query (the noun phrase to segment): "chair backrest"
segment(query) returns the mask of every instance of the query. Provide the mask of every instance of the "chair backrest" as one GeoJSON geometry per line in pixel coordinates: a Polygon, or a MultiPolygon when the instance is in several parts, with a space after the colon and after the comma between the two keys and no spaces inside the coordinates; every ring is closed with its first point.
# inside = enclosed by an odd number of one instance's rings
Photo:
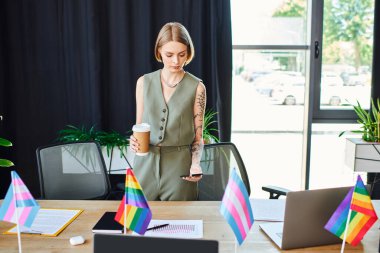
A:
{"type": "Polygon", "coordinates": [[[110,191],[110,185],[104,161],[99,145],[95,142],[80,142],[78,143],[70,143],[46,146],[38,148],[36,152],[39,172],[40,185],[41,193],[41,197],[45,199],[58,199],[62,200],[67,199],[106,199],[110,191]]]}
{"type": "Polygon", "coordinates": [[[198,184],[198,200],[222,200],[225,188],[228,182],[230,171],[231,169],[235,168],[237,172],[241,177],[246,187],[249,195],[250,193],[250,186],[248,177],[244,163],[236,147],[233,143],[217,143],[213,144],[206,144],[202,155],[201,164],[203,175],[202,179],[198,184]]]}

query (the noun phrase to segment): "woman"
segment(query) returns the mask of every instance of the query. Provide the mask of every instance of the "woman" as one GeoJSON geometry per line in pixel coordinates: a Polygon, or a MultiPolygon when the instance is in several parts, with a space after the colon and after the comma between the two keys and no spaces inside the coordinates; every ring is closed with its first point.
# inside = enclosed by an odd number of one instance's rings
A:
{"type": "MultiPolygon", "coordinates": [[[[146,156],[136,156],[134,163],[134,172],[141,185],[148,200],[195,200],[197,196],[197,183],[202,177],[200,163],[203,147],[203,123],[206,100],[206,90],[202,81],[183,69],[186,64],[190,63],[194,56],[194,47],[188,32],[182,24],[173,22],[164,25],[158,35],[155,46],[155,56],[158,61],[163,63],[163,68],[154,72],[146,74],[138,79],[136,89],[136,124],[144,122],[151,125],[150,146],[150,153],[146,156]]],[[[131,135],[130,145],[132,150],[136,152],[139,148],[139,142],[131,135]]]]}

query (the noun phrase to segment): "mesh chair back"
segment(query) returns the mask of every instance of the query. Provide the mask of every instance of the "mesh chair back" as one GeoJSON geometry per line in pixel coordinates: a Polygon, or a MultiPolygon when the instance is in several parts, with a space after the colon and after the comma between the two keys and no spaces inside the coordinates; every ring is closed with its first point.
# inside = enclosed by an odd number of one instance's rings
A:
{"type": "Polygon", "coordinates": [[[72,143],[55,145],[43,147],[37,149],[37,155],[41,193],[41,197],[45,199],[58,199],[62,200],[67,199],[106,199],[110,191],[110,185],[108,177],[106,173],[106,168],[100,148],[98,144],[94,142],[83,142],[81,143],[72,143]]]}
{"type": "Polygon", "coordinates": [[[246,187],[249,194],[250,194],[250,186],[248,177],[244,163],[236,147],[233,143],[217,143],[215,144],[206,144],[202,155],[201,164],[203,175],[202,180],[199,181],[198,186],[198,200],[222,200],[225,188],[228,182],[229,176],[231,169],[235,168],[237,172],[241,177],[246,187]]]}

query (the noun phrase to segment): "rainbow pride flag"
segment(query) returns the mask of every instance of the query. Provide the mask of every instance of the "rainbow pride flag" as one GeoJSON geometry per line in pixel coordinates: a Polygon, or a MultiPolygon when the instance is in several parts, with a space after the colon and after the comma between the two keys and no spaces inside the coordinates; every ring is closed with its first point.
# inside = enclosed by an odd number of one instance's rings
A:
{"type": "Polygon", "coordinates": [[[252,225],[254,221],[251,205],[250,205],[248,193],[244,184],[240,177],[234,168],[231,172],[223,197],[221,206],[220,211],[223,216],[229,224],[233,231],[240,245],[241,245],[247,236],[252,225]]]}
{"type": "Polygon", "coordinates": [[[24,183],[16,172],[17,171],[11,171],[11,175],[12,181],[9,187],[6,195],[4,199],[0,208],[0,220],[6,221],[14,223],[30,228],[40,208],[40,207],[33,197],[24,183]],[[17,209],[17,217],[16,214],[16,207],[17,209]]]}
{"type": "Polygon", "coordinates": [[[142,235],[144,234],[152,218],[152,214],[148,204],[141,187],[133,172],[131,168],[127,168],[126,175],[125,194],[120,204],[117,212],[115,216],[115,220],[124,226],[124,215],[126,215],[126,222],[125,226],[129,229],[134,231],[142,235]],[[124,210],[126,205],[126,213],[124,210]]]}
{"type": "Polygon", "coordinates": [[[357,180],[355,187],[352,188],[338,207],[325,226],[325,230],[326,229],[340,238],[344,240],[344,234],[346,227],[347,220],[350,208],[351,210],[350,221],[349,221],[347,233],[346,242],[354,246],[356,246],[362,239],[366,233],[375,222],[378,218],[373,206],[369,195],[359,174],[357,180]]]}

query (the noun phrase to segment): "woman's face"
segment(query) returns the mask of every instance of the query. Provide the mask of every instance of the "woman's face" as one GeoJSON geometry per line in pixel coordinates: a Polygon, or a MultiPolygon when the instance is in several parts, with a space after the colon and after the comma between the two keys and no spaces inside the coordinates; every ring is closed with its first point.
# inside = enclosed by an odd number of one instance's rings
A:
{"type": "Polygon", "coordinates": [[[164,68],[172,72],[175,72],[182,71],[183,67],[184,66],[187,59],[187,46],[179,42],[172,41],[165,44],[159,49],[159,53],[161,54],[161,58],[164,65],[164,68]]]}

